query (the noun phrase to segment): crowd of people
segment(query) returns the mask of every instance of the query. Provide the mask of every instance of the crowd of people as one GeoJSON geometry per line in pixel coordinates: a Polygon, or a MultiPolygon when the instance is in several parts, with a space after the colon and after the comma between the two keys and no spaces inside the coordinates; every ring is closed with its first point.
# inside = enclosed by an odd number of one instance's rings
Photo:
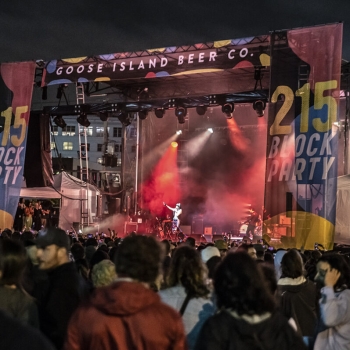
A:
{"type": "Polygon", "coordinates": [[[90,350],[101,349],[177,349],[211,350],[230,349],[298,349],[333,350],[350,349],[350,261],[348,255],[333,251],[271,250],[261,244],[253,244],[248,241],[230,244],[223,240],[198,244],[190,237],[180,243],[157,239],[151,236],[131,234],[124,238],[73,236],[58,228],[49,227],[35,234],[31,231],[15,232],[3,230],[0,241],[0,349],[7,349],[90,350]]]}

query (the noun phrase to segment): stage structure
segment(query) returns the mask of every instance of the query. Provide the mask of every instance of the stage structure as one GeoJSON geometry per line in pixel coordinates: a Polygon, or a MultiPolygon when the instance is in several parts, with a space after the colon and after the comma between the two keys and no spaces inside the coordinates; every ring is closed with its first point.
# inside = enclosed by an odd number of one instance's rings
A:
{"type": "MultiPolygon", "coordinates": [[[[42,78],[42,87],[60,84],[84,84],[86,92],[107,90],[119,98],[110,103],[47,107],[43,111],[49,115],[75,115],[81,113],[110,113],[127,124],[130,113],[137,113],[142,124],[151,110],[160,119],[168,109],[176,111],[179,123],[185,130],[187,110],[197,108],[221,107],[223,111],[237,103],[251,103],[258,114],[262,115],[265,107],[268,111],[264,207],[269,216],[264,223],[264,233],[268,234],[269,225],[282,224],[286,226],[285,245],[312,249],[315,242],[319,243],[329,250],[333,244],[337,182],[337,129],[333,127],[338,118],[342,31],[342,23],[321,26],[279,31],[263,36],[193,45],[68,59],[54,60],[45,63],[42,78]]],[[[7,145],[4,136],[16,134],[18,127],[16,120],[10,128],[8,116],[2,138],[2,145],[7,145]]],[[[0,220],[13,216],[15,207],[7,204],[10,198],[1,206],[3,213],[0,220]]],[[[0,166],[4,170],[6,157],[2,156],[0,166]]],[[[6,172],[1,171],[1,181],[5,182],[6,172]]],[[[138,202],[142,203],[141,190],[138,194],[138,202]]],[[[138,184],[144,180],[141,175],[138,184]]]]}

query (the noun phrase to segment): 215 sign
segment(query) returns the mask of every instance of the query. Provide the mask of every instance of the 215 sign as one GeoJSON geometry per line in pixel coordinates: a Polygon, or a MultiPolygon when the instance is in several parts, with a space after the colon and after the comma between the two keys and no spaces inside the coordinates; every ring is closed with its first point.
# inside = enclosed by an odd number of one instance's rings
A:
{"type": "MultiPolygon", "coordinates": [[[[294,93],[290,87],[281,85],[274,92],[271,98],[271,103],[276,103],[280,95],[284,95],[285,98],[283,104],[276,115],[275,119],[270,128],[270,135],[290,134],[292,131],[292,125],[280,125],[293,105],[295,96],[301,98],[301,110],[300,133],[307,133],[309,130],[309,118],[310,96],[310,83],[306,83],[294,93]]],[[[337,80],[330,80],[332,81],[319,82],[315,84],[314,110],[321,110],[326,105],[328,108],[327,117],[326,121],[322,121],[321,118],[315,118],[311,121],[313,126],[317,132],[325,132],[331,129],[333,123],[337,122],[337,110],[338,106],[335,98],[331,96],[324,96],[325,91],[332,90],[337,88],[337,80]]]]}

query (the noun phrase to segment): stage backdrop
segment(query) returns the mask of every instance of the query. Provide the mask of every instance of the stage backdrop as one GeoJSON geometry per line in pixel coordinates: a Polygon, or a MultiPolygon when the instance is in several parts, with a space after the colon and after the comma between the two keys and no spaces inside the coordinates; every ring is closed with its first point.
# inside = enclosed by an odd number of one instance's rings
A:
{"type": "Polygon", "coordinates": [[[338,128],[335,124],[338,120],[339,90],[341,63],[342,35],[342,23],[336,24],[294,30],[274,32],[271,36],[271,80],[268,131],[265,200],[265,206],[272,219],[266,221],[265,231],[273,238],[282,234],[282,240],[286,245],[313,250],[315,242],[330,250],[333,245],[335,218],[337,179],[337,152],[338,128]],[[284,228],[281,232],[273,232],[275,227],[284,228]]]}
{"type": "Polygon", "coordinates": [[[22,180],[26,145],[27,129],[29,119],[35,68],[35,62],[24,62],[20,63],[8,63],[0,65],[0,228],[11,228],[18,203],[20,190],[22,184],[22,180]]]}

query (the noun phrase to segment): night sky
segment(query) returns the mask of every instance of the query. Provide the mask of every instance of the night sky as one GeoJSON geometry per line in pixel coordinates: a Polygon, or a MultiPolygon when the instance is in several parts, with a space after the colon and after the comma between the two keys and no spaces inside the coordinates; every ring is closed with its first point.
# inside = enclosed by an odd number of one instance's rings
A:
{"type": "Polygon", "coordinates": [[[131,51],[168,46],[175,46],[269,34],[270,31],[316,25],[344,21],[343,58],[350,61],[350,0],[309,0],[305,1],[265,0],[261,1],[253,0],[244,1],[224,0],[209,1],[205,0],[182,0],[170,1],[166,0],[98,1],[86,0],[82,1],[62,0],[56,1],[38,0],[30,2],[16,0],[1,2],[0,62],[8,62],[40,59],[44,60],[131,51]]]}

